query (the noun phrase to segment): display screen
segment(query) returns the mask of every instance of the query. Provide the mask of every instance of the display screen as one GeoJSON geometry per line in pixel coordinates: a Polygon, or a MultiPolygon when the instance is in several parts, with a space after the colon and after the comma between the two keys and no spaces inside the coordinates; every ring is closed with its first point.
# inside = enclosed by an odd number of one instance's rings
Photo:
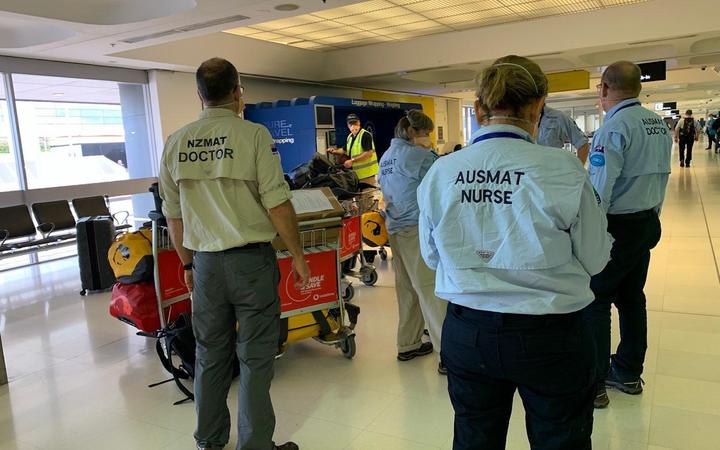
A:
{"type": "Polygon", "coordinates": [[[334,126],[333,115],[333,106],[327,106],[315,105],[316,121],[316,126],[334,126]]]}
{"type": "Polygon", "coordinates": [[[655,61],[657,62],[642,63],[638,64],[641,70],[641,82],[650,82],[657,81],[666,80],[666,61],[655,61]]]}

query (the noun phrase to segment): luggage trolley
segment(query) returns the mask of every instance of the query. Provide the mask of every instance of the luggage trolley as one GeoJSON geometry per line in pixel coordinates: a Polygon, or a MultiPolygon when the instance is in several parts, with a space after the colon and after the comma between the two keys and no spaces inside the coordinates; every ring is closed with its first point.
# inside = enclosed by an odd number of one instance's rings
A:
{"type": "MultiPolygon", "coordinates": [[[[362,227],[361,219],[364,212],[376,211],[378,207],[378,201],[375,195],[381,190],[369,184],[369,188],[359,192],[346,192],[354,197],[341,203],[347,212],[343,219],[340,252],[340,258],[343,268],[341,280],[342,296],[345,301],[350,301],[354,296],[354,288],[351,282],[346,281],[346,275],[357,279],[367,286],[374,286],[378,280],[378,274],[376,268],[366,258],[363,250],[362,227]],[[355,271],[352,263],[354,259],[359,257],[360,268],[355,271]]],[[[381,259],[387,260],[387,252],[384,247],[380,247],[379,252],[381,259]]]]}
{"type": "MultiPolygon", "coordinates": [[[[311,337],[324,345],[331,345],[339,348],[344,356],[349,359],[353,358],[356,351],[355,334],[354,330],[360,310],[358,306],[346,304],[341,294],[340,246],[335,238],[330,238],[332,228],[317,227],[300,232],[306,260],[311,269],[311,278],[308,286],[299,290],[295,288],[292,272],[292,258],[288,251],[277,250],[277,254],[281,277],[279,288],[281,303],[281,318],[283,322],[279,357],[283,354],[288,345],[311,337]]],[[[300,227],[316,226],[329,222],[338,223],[338,219],[322,219],[317,221],[301,222],[300,227]]]]}
{"type": "Polygon", "coordinates": [[[172,244],[167,227],[164,222],[164,216],[153,211],[149,214],[152,224],[153,279],[161,330],[165,329],[182,313],[190,314],[190,294],[185,285],[183,265],[172,244]]]}

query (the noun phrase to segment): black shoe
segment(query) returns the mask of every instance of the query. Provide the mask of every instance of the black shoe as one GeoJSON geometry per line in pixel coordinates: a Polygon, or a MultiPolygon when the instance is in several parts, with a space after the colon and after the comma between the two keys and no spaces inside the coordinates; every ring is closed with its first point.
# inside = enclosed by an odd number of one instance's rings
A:
{"type": "Polygon", "coordinates": [[[614,388],[624,393],[631,395],[637,395],[642,393],[643,391],[644,380],[639,377],[630,379],[621,377],[615,368],[611,367],[605,381],[605,386],[614,388]]]}
{"type": "Polygon", "coordinates": [[[447,368],[441,361],[438,366],[438,373],[441,375],[447,375],[448,373],[447,368]]]}
{"type": "Polygon", "coordinates": [[[400,353],[397,354],[397,359],[401,361],[408,361],[416,357],[421,356],[427,355],[433,352],[433,345],[429,342],[425,342],[418,348],[414,350],[409,351],[400,353]]]}
{"type": "Polygon", "coordinates": [[[296,444],[292,442],[287,442],[287,443],[277,446],[276,444],[275,449],[278,450],[299,450],[299,446],[296,444]]]}
{"type": "Polygon", "coordinates": [[[684,162],[680,162],[680,167],[684,167],[684,165],[685,167],[684,162]]]}
{"type": "Polygon", "coordinates": [[[691,167],[690,163],[686,163],[685,166],[686,168],[690,168],[691,167]]]}
{"type": "Polygon", "coordinates": [[[604,409],[609,405],[610,401],[607,392],[606,387],[602,382],[597,385],[596,395],[594,401],[594,409],[604,409]]]}

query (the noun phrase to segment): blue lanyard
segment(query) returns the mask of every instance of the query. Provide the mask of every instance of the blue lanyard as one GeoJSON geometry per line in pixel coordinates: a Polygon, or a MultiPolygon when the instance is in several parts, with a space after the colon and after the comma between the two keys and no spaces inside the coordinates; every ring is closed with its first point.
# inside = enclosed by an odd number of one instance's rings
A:
{"type": "Polygon", "coordinates": [[[641,105],[641,103],[639,102],[634,102],[624,105],[616,110],[612,115],[607,118],[608,120],[622,110],[627,108],[641,105]]]}
{"type": "Polygon", "coordinates": [[[498,138],[506,138],[524,140],[530,142],[527,138],[521,135],[511,132],[492,132],[479,136],[472,141],[471,145],[480,142],[487,140],[498,138]]]}

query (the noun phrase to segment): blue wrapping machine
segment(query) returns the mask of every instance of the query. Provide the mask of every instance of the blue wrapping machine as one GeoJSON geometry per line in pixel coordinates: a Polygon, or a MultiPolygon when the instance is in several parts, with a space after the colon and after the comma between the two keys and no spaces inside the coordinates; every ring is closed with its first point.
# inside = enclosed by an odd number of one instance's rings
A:
{"type": "Polygon", "coordinates": [[[315,96],[310,98],[297,98],[290,101],[284,100],[247,105],[244,112],[245,119],[262,124],[268,128],[274,138],[276,147],[280,154],[283,170],[287,173],[296,167],[309,161],[316,152],[324,153],[329,146],[344,147],[349,131],[345,120],[348,114],[354,113],[359,116],[363,127],[373,134],[379,159],[388,147],[393,136],[396,124],[406,111],[412,109],[422,109],[421,104],[379,101],[334,97],[315,96]]]}

